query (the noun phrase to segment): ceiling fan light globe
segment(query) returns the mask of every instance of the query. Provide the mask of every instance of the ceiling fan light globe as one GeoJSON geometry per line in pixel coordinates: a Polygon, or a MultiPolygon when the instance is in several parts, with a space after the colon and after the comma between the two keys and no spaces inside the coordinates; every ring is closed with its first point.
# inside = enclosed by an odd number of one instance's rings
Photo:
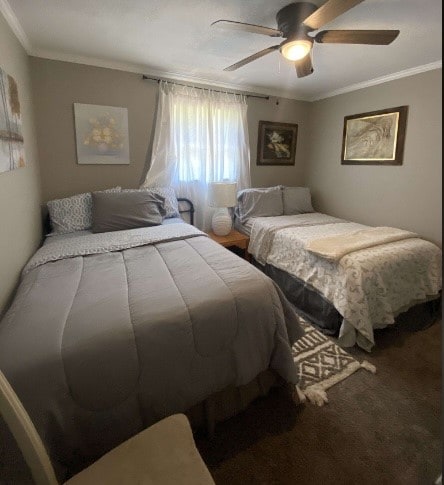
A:
{"type": "Polygon", "coordinates": [[[312,43],[307,40],[296,40],[285,43],[281,48],[281,52],[283,56],[287,59],[291,61],[296,61],[304,58],[310,51],[312,47],[312,43]]]}

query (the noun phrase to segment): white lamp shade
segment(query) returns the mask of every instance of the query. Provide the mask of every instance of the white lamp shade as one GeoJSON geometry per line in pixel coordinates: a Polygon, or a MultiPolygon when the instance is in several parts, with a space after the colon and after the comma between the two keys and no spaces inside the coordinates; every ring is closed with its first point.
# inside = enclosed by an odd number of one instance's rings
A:
{"type": "Polygon", "coordinates": [[[215,182],[209,184],[209,205],[213,207],[219,207],[217,208],[228,207],[232,207],[236,206],[237,183],[233,182],[215,182]]]}

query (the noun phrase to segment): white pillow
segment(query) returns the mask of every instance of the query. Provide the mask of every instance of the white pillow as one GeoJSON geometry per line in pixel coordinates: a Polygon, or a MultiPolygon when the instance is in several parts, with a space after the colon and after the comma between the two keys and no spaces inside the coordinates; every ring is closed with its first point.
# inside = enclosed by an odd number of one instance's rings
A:
{"type": "Polygon", "coordinates": [[[305,187],[283,187],[283,211],[284,215],[294,215],[314,212],[312,205],[311,198],[310,189],[305,187]]]}
{"type": "MultiPolygon", "coordinates": [[[[51,223],[52,231],[51,235],[71,233],[72,232],[91,229],[92,225],[92,198],[91,193],[82,193],[66,198],[49,201],[47,205],[51,223]]],[[[103,191],[106,192],[121,192],[121,186],[103,191]]]]}

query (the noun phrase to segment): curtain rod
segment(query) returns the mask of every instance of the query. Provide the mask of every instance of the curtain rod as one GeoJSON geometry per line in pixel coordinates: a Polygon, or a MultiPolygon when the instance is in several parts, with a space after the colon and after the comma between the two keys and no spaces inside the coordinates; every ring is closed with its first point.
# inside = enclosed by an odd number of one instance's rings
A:
{"type": "MultiPolygon", "coordinates": [[[[195,89],[206,90],[211,90],[215,92],[221,93],[234,94],[242,94],[244,93],[237,93],[225,91],[218,90],[214,90],[209,88],[204,88],[176,82],[164,79],[157,78],[153,78],[143,74],[142,79],[145,80],[150,80],[155,81],[159,83],[160,81],[164,80],[167,82],[181,86],[190,87],[195,89]]],[[[246,97],[256,98],[269,100],[270,98],[269,96],[263,95],[244,94],[246,97]]]]}

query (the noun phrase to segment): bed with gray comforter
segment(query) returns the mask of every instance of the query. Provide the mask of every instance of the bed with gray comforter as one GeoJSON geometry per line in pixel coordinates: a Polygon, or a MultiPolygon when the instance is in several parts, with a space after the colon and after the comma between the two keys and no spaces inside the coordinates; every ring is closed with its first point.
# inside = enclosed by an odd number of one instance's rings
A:
{"type": "Polygon", "coordinates": [[[257,269],[208,238],[205,234],[187,224],[171,224],[163,226],[100,234],[81,233],[62,238],[50,238],[26,265],[14,303],[0,324],[0,366],[19,396],[41,435],[54,461],[65,466],[77,461],[78,457],[96,457],[156,421],[170,414],[184,411],[230,385],[240,386],[249,382],[266,369],[273,369],[287,382],[297,384],[297,369],[292,357],[291,345],[301,334],[297,316],[276,285],[257,269]]]}

